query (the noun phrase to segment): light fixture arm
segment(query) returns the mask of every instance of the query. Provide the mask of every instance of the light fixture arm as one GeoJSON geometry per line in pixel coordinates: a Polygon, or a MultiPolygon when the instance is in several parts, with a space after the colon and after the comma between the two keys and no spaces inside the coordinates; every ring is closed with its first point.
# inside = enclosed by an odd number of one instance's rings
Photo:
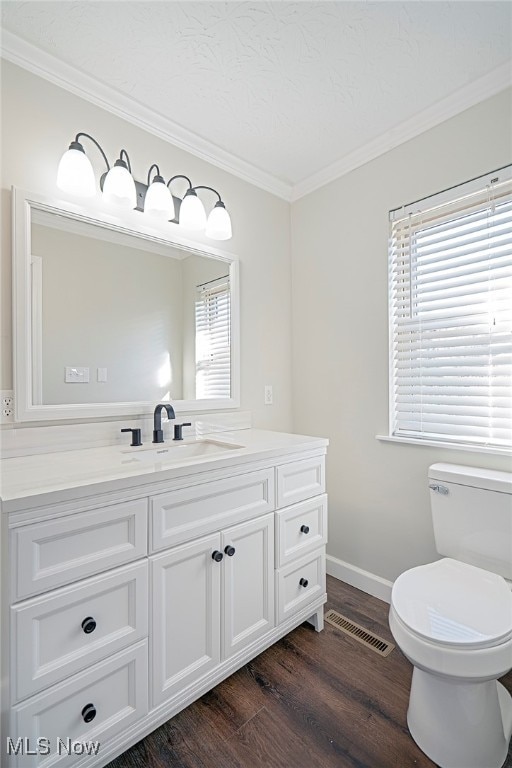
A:
{"type": "Polygon", "coordinates": [[[199,185],[192,188],[195,191],[199,189],[203,189],[211,191],[215,194],[216,194],[218,198],[218,202],[222,202],[222,199],[219,193],[214,189],[208,186],[203,185],[199,185]]]}
{"type": "Polygon", "coordinates": [[[193,189],[191,181],[186,175],[179,174],[170,178],[168,182],[167,183],[167,187],[169,187],[172,181],[173,181],[178,178],[180,178],[184,179],[188,182],[189,186],[189,189],[193,189]]]}
{"type": "Polygon", "coordinates": [[[75,138],[75,143],[80,143],[79,141],[80,137],[85,137],[92,141],[99,150],[106,164],[107,168],[107,173],[110,169],[110,165],[107,158],[105,153],[101,146],[96,139],[90,135],[84,132],[79,132],[75,138]]]}
{"type": "Polygon", "coordinates": [[[128,167],[128,170],[131,175],[133,173],[132,172],[130,160],[127,152],[125,149],[121,149],[119,157],[121,161],[122,159],[123,161],[123,155],[124,155],[126,159],[125,161],[128,167]]]}
{"type": "Polygon", "coordinates": [[[150,167],[148,171],[147,178],[147,186],[149,187],[151,183],[151,172],[155,167],[156,171],[156,176],[159,177],[158,180],[162,179],[163,181],[158,164],[154,163],[150,167]]]}

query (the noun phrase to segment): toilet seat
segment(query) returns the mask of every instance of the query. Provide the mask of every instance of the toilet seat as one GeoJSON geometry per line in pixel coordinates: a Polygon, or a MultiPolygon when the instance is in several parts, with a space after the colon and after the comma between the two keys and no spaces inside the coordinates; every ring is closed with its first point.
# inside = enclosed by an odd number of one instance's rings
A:
{"type": "Polygon", "coordinates": [[[391,602],[397,616],[409,632],[430,643],[455,650],[475,650],[495,647],[512,639],[512,592],[503,577],[476,567],[447,557],[433,563],[411,569],[398,577],[393,586],[391,602]]]}

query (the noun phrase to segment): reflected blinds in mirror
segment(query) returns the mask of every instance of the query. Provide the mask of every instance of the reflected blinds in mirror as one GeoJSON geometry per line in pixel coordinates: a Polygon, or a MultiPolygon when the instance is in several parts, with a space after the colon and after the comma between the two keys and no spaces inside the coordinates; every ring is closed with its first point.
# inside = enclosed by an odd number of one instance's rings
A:
{"type": "Polygon", "coordinates": [[[196,399],[230,398],[231,371],[230,356],[230,317],[231,313],[229,276],[224,276],[197,287],[197,295],[195,307],[196,342],[196,399]]]}

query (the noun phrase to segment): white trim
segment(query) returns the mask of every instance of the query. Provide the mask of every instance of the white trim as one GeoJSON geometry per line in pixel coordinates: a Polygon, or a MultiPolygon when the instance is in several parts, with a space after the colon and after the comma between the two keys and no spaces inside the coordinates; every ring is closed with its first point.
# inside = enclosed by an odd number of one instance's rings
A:
{"type": "Polygon", "coordinates": [[[386,602],[390,604],[391,598],[392,582],[372,573],[330,555],[326,555],[326,570],[328,574],[346,583],[386,602]]]}
{"type": "Polygon", "coordinates": [[[484,76],[465,86],[321,170],[294,185],[282,180],[206,140],[130,97],[73,67],[6,30],[2,30],[1,56],[5,59],[170,143],[197,157],[289,202],[293,202],[355,169],[512,85],[512,61],[506,62],[484,76]]]}
{"type": "Polygon", "coordinates": [[[465,86],[408,119],[327,167],[296,184],[292,190],[291,201],[293,202],[417,136],[426,131],[487,99],[512,85],[512,61],[508,61],[490,72],[465,86]]]}
{"type": "Polygon", "coordinates": [[[376,435],[376,439],[380,441],[387,442],[401,443],[413,445],[430,447],[452,449],[460,451],[489,454],[495,455],[512,456],[512,449],[504,447],[479,445],[471,445],[467,443],[461,443],[419,438],[407,437],[391,435],[376,435]]]}
{"type": "Polygon", "coordinates": [[[4,59],[41,77],[85,100],[123,119],[185,151],[249,183],[288,201],[290,200],[292,185],[286,182],[223,149],[128,96],[33,45],[7,30],[2,30],[1,55],[4,59]]]}

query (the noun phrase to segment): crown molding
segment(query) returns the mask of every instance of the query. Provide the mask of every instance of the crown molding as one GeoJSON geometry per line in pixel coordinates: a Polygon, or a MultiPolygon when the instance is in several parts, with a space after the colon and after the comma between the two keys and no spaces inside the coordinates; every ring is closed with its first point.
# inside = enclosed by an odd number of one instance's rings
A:
{"type": "Polygon", "coordinates": [[[199,136],[130,97],[122,94],[113,88],[72,66],[67,64],[16,35],[4,29],[2,33],[1,46],[1,57],[115,115],[189,153],[249,183],[290,202],[292,185],[277,178],[199,136]]]}
{"type": "Polygon", "coordinates": [[[1,57],[131,123],[181,149],[245,181],[289,202],[293,202],[473,106],[512,85],[512,61],[507,62],[484,76],[456,91],[332,164],[294,185],[288,183],[217,146],[113,88],[69,65],[6,30],[2,30],[1,57]]]}
{"type": "Polygon", "coordinates": [[[388,131],[337,161],[293,186],[291,197],[291,203],[342,176],[428,130],[504,90],[512,85],[512,59],[489,73],[456,91],[388,131]]]}

